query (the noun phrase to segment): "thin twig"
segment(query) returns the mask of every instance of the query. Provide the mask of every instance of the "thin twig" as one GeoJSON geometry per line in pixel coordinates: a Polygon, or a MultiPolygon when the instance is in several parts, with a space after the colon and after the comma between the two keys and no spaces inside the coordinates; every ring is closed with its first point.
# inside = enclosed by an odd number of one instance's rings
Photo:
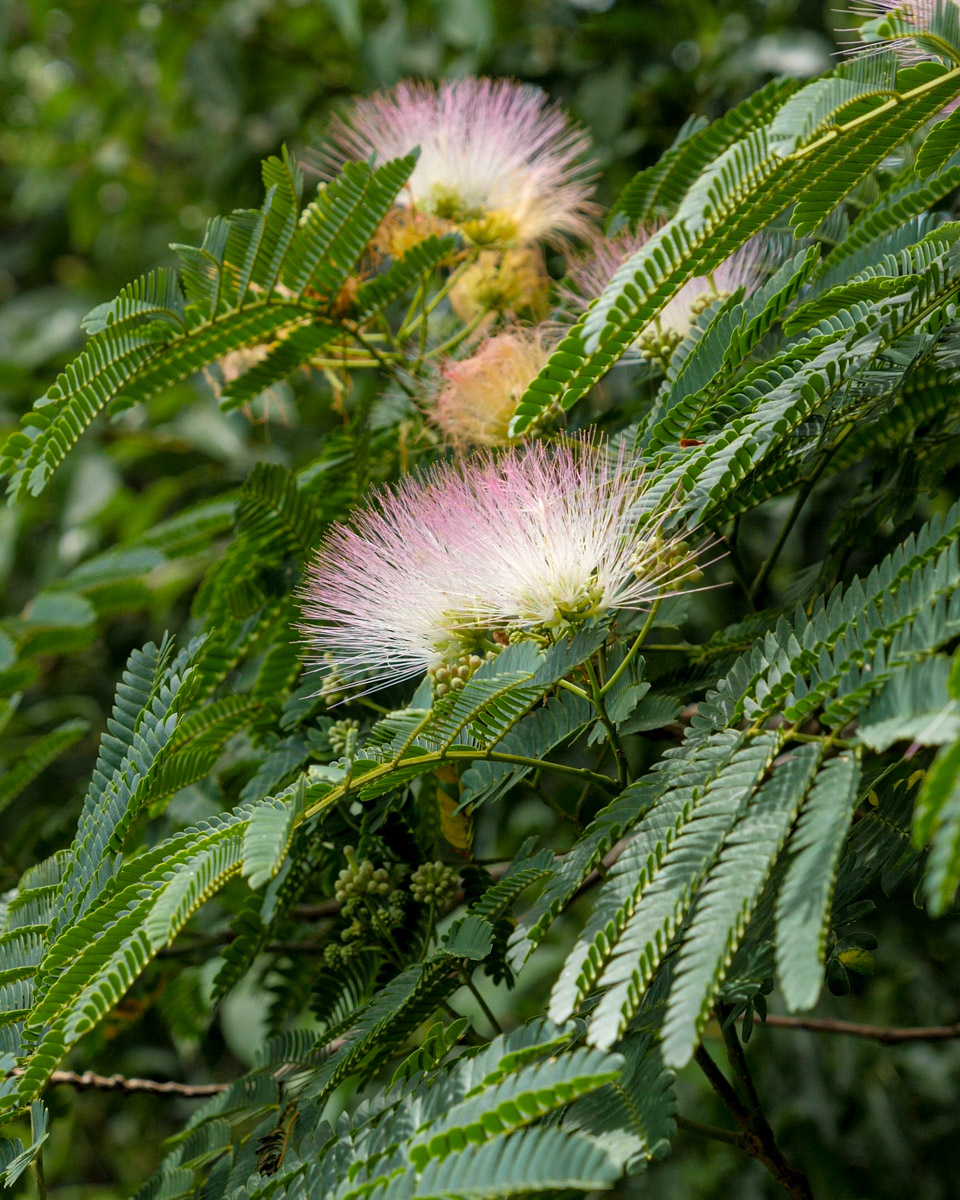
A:
{"type": "Polygon", "coordinates": [[[639,651],[647,634],[652,627],[660,604],[659,598],[653,604],[641,630],[632,643],[623,660],[600,690],[600,696],[604,697],[610,692],[624,672],[628,669],[633,659],[639,651]]]}
{"type": "Polygon", "coordinates": [[[600,720],[606,730],[608,739],[614,754],[619,786],[621,790],[626,787],[629,781],[629,771],[625,750],[616,727],[608,715],[602,693],[600,681],[592,662],[588,659],[584,665],[587,673],[591,688],[591,698],[600,720]]]}
{"type": "Polygon", "coordinates": [[[728,1006],[717,1004],[717,1015],[730,1066],[740,1092],[751,1111],[759,1111],[761,1107],[760,1100],[752,1079],[737,1029],[728,1006]]]}
{"type": "MultiPolygon", "coordinates": [[[[173,958],[182,957],[232,943],[239,936],[235,930],[225,930],[218,933],[189,940],[181,944],[163,948],[158,953],[157,958],[173,958]]],[[[263,948],[263,952],[292,955],[321,956],[324,952],[326,943],[320,942],[273,941],[266,944],[263,948]]],[[[339,905],[334,914],[339,910],[339,905]]]]}
{"type": "Polygon", "coordinates": [[[762,564],[749,592],[749,598],[754,605],[763,598],[763,593],[768,579],[807,500],[829,464],[833,456],[854,427],[852,422],[846,426],[832,446],[822,454],[819,461],[800,487],[790,512],[769,554],[762,564]]]}
{"type": "MultiPolygon", "coordinates": [[[[223,1093],[231,1087],[233,1083],[219,1083],[191,1085],[172,1081],[163,1081],[118,1075],[104,1076],[89,1070],[82,1073],[65,1070],[54,1070],[47,1081],[51,1085],[67,1085],[79,1090],[115,1091],[129,1094],[142,1093],[157,1095],[170,1095],[191,1099],[207,1098],[223,1093]]],[[[331,1055],[341,1048],[347,1042],[344,1037],[332,1039],[322,1047],[322,1054],[331,1055]]],[[[24,1074],[24,1068],[15,1068],[9,1074],[15,1077],[24,1074]]],[[[286,1070],[286,1066],[282,1064],[275,1074],[278,1079],[286,1070]]]]}
{"type": "Polygon", "coordinates": [[[494,1032],[495,1036],[502,1035],[503,1031],[502,1027],[485,1000],[482,994],[474,983],[466,969],[460,975],[464,984],[473,996],[494,1032]]]}
{"type": "MultiPolygon", "coordinates": [[[[88,1070],[82,1073],[56,1069],[48,1079],[51,1085],[68,1085],[80,1090],[117,1091],[127,1093],[145,1093],[159,1095],[174,1095],[186,1098],[200,1098],[209,1097],[225,1092],[230,1085],[225,1083],[190,1085],[172,1081],[159,1081],[141,1078],[127,1077],[118,1074],[103,1076],[88,1070]]],[[[21,1074],[18,1069],[13,1074],[21,1074]]]]}
{"type": "Polygon", "coordinates": [[[832,1034],[855,1037],[889,1045],[913,1042],[931,1042],[951,1040],[960,1038],[960,1022],[947,1025],[919,1027],[881,1027],[830,1018],[797,1017],[769,1014],[762,1023],[769,1027],[832,1034]]]}
{"type": "Polygon", "coordinates": [[[710,1125],[676,1114],[674,1118],[678,1129],[695,1135],[719,1141],[742,1148],[743,1144],[743,1139],[741,1134],[718,1127],[710,1125]]]}

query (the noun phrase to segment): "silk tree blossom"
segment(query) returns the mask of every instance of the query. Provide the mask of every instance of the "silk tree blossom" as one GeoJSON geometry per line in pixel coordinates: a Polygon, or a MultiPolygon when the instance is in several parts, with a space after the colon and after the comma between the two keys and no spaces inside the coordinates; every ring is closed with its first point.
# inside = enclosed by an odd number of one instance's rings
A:
{"type": "Polygon", "coordinates": [[[525,328],[518,326],[485,339],[469,358],[447,361],[440,370],[440,379],[427,398],[428,411],[433,421],[454,445],[493,445],[505,443],[509,437],[509,425],[520,397],[545,364],[556,340],[540,328],[525,328]]]}
{"type": "Polygon", "coordinates": [[[848,46],[848,52],[866,54],[892,50],[903,65],[910,65],[936,57],[956,64],[958,47],[947,44],[929,32],[939,13],[950,16],[950,10],[960,10],[960,0],[859,0],[852,11],[866,21],[857,31],[858,41],[848,46]]]}
{"type": "Polygon", "coordinates": [[[469,460],[446,461],[379,494],[371,507],[332,531],[307,573],[300,598],[311,665],[332,668],[351,688],[371,689],[418,674],[455,666],[461,680],[509,635],[564,636],[587,620],[618,609],[643,609],[696,573],[694,555],[678,540],[660,536],[666,513],[638,528],[645,479],[623,453],[611,461],[604,448],[577,442],[556,448],[539,443],[517,446],[499,455],[484,451],[469,460]]]}
{"type": "Polygon", "coordinates": [[[585,176],[583,161],[589,142],[559,107],[551,106],[541,89],[512,81],[470,78],[439,85],[404,81],[392,89],[358,100],[349,114],[331,124],[325,167],[336,169],[347,159],[386,161],[420,150],[419,160],[397,203],[458,225],[477,240],[531,242],[543,239],[553,241],[586,232],[591,184],[585,176]]]}
{"type": "MultiPolygon", "coordinates": [[[[725,299],[743,287],[747,295],[755,290],[776,264],[771,261],[770,248],[762,238],[754,238],[739,249],[709,275],[693,277],[677,292],[648,326],[641,330],[631,348],[632,354],[667,362],[674,349],[690,330],[699,314],[715,300],[725,299]]],[[[639,228],[634,232],[626,230],[612,236],[595,236],[585,254],[572,262],[569,271],[570,284],[562,289],[561,294],[569,308],[578,315],[586,310],[590,303],[604,291],[622,265],[645,245],[656,230],[655,226],[649,230],[639,228]]]]}
{"type": "Polygon", "coordinates": [[[667,512],[639,527],[641,502],[646,486],[644,475],[622,451],[611,462],[604,447],[575,442],[552,448],[540,443],[516,448],[504,456],[484,458],[461,476],[468,502],[483,525],[484,599],[499,626],[512,630],[549,631],[555,635],[573,630],[585,620],[619,609],[643,609],[697,571],[694,557],[679,537],[663,539],[661,531],[667,512]]]}
{"type": "Polygon", "coordinates": [[[353,515],[352,521],[334,527],[306,572],[300,598],[308,664],[336,678],[339,693],[366,690],[419,675],[456,654],[469,629],[486,620],[487,612],[478,610],[479,597],[472,594],[470,574],[458,570],[456,558],[462,525],[444,490],[442,468],[419,477],[409,476],[394,489],[382,491],[368,508],[353,515]]]}

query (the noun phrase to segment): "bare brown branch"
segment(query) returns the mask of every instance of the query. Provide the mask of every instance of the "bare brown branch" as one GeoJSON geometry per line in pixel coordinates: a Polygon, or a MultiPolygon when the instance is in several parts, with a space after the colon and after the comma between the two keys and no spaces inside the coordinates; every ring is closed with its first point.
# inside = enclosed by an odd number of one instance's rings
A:
{"type": "Polygon", "coordinates": [[[939,1026],[911,1027],[881,1027],[830,1018],[798,1017],[768,1014],[763,1024],[770,1027],[856,1037],[889,1045],[911,1042],[935,1042],[960,1038],[960,1022],[939,1026]]]}
{"type": "Polygon", "coordinates": [[[191,1085],[170,1081],[159,1081],[118,1075],[104,1076],[88,1070],[82,1073],[62,1070],[52,1072],[49,1081],[51,1085],[64,1084],[80,1090],[120,1091],[126,1093],[144,1093],[160,1095],[174,1095],[186,1098],[202,1098],[214,1096],[226,1090],[231,1085],[222,1083],[191,1085]]]}

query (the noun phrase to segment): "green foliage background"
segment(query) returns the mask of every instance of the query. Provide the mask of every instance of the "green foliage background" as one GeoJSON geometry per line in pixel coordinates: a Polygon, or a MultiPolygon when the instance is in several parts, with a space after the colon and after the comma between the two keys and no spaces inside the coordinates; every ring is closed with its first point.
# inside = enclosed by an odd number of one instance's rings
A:
{"type": "MultiPolygon", "coordinates": [[[[0,9],[0,169],[4,210],[0,250],[0,427],[4,434],[82,344],[79,317],[145,270],[171,262],[169,242],[195,242],[208,216],[261,201],[258,161],[287,141],[296,155],[320,142],[328,115],[349,97],[411,74],[486,72],[532,80],[566,103],[592,133],[608,202],[639,167],[654,162],[692,112],[714,118],[780,71],[818,72],[828,65],[839,17],[811,3],[568,3],[563,0],[336,0],[61,4],[11,0],[0,9]]],[[[131,539],[180,506],[242,483],[257,461],[297,466],[312,455],[305,443],[339,422],[320,383],[298,388],[298,403],[281,387],[268,414],[223,414],[202,379],[166,394],[137,431],[98,425],[39,499],[0,513],[0,577],[6,589],[4,615],[18,615],[31,598],[98,549],[131,539]]],[[[960,1044],[885,1048],[851,1040],[761,1028],[755,1062],[761,1094],[772,1096],[781,1145],[810,1172],[816,1195],[936,1199],[960,1192],[956,1153],[960,1044]]],[[[23,868],[69,842],[118,678],[130,649],[186,624],[192,588],[211,562],[200,556],[154,578],[141,601],[99,631],[80,622],[73,652],[50,660],[29,688],[31,726],[13,731],[24,739],[78,719],[88,730],[0,819],[0,891],[13,884],[23,868]]],[[[161,1137],[180,1128],[191,1106],[175,1099],[78,1093],[59,1087],[50,1094],[55,1131],[45,1154],[51,1191],[62,1197],[127,1196],[157,1165],[161,1137]]],[[[857,927],[878,938],[875,978],[854,978],[852,999],[823,999],[820,1011],[879,1024],[929,1024],[958,1019],[960,933],[953,919],[932,923],[903,887],[888,900],[877,886],[878,909],[857,927]]],[[[203,1041],[189,1027],[173,1035],[152,1007],[142,1014],[132,1000],[97,1033],[99,1071],[190,1080],[233,1078],[244,1067],[263,1020],[263,999],[251,990],[230,997],[203,1041]]],[[[761,1169],[722,1146],[680,1136],[676,1158],[659,1164],[620,1194],[664,1198],[773,1196],[774,1188],[761,1169]]],[[[838,498],[827,494],[804,515],[774,584],[782,601],[795,570],[817,562],[838,498]]],[[[716,592],[697,604],[691,622],[705,635],[728,619],[729,597],[716,592]]],[[[538,833],[543,811],[524,804],[509,813],[509,834],[538,833]]],[[[713,1098],[684,1075],[680,1109],[710,1115],[713,1098]]],[[[759,560],[765,531],[758,522],[743,557],[759,560]]],[[[773,525],[786,514],[786,503],[765,516],[773,525]]],[[[544,963],[544,991],[559,964],[544,963]]],[[[871,546],[870,563],[889,547],[871,546]]],[[[188,794],[178,818],[190,819],[188,794]]]]}

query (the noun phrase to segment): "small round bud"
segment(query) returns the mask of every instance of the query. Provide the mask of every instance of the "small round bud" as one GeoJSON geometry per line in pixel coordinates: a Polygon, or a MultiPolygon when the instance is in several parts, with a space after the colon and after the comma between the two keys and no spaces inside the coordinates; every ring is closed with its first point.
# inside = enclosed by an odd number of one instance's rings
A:
{"type": "Polygon", "coordinates": [[[353,718],[346,718],[332,724],[328,732],[328,737],[333,753],[339,756],[344,754],[351,739],[355,737],[360,728],[359,721],[353,718]]]}
{"type": "Polygon", "coordinates": [[[410,889],[414,899],[421,904],[444,904],[452,897],[456,889],[457,872],[439,861],[424,863],[411,874],[410,889]]]}

